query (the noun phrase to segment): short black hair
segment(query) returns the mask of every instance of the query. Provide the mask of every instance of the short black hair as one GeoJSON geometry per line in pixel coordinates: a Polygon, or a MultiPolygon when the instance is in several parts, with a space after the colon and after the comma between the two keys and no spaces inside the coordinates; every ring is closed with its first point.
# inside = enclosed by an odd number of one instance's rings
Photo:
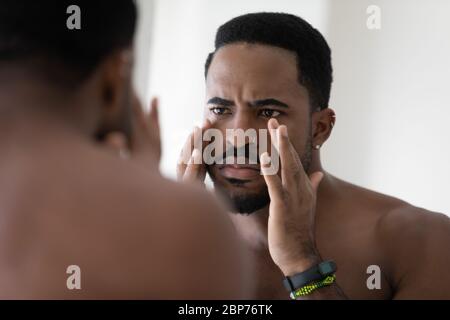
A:
{"type": "Polygon", "coordinates": [[[75,85],[89,76],[104,58],[115,51],[132,46],[137,18],[137,8],[133,0],[39,0],[0,0],[0,72],[3,67],[11,63],[31,62],[26,66],[40,67],[39,72],[48,79],[55,80],[66,85],[75,85]],[[80,7],[81,29],[70,30],[67,26],[67,21],[72,12],[67,13],[68,9],[72,4],[80,7]]]}
{"type": "Polygon", "coordinates": [[[326,41],[319,31],[314,28],[305,20],[295,15],[283,13],[273,13],[264,12],[260,13],[253,13],[240,16],[233,19],[220,26],[216,34],[215,43],[215,51],[209,54],[205,66],[205,77],[206,77],[215,52],[225,45],[241,42],[256,44],[263,44],[282,48],[294,52],[297,57],[297,65],[299,73],[299,82],[307,88],[310,96],[310,102],[313,109],[323,109],[328,107],[332,81],[331,51],[326,41]]]}

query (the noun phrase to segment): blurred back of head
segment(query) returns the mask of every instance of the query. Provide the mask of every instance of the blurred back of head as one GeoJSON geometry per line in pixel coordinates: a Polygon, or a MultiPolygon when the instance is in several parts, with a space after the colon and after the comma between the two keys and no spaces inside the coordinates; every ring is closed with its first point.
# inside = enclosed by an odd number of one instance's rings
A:
{"type": "Polygon", "coordinates": [[[122,132],[129,138],[131,134],[131,106],[134,96],[132,88],[132,50],[137,17],[137,9],[134,0],[40,0],[36,1],[22,0],[0,0],[0,93],[4,103],[0,111],[16,112],[20,107],[29,113],[38,111],[48,116],[65,115],[59,119],[77,119],[77,126],[85,128],[89,124],[88,133],[101,141],[109,132],[117,131],[122,132]]]}
{"type": "Polygon", "coordinates": [[[102,0],[60,0],[56,1],[48,0],[31,1],[27,0],[0,0],[0,72],[7,65],[25,65],[38,75],[55,85],[71,87],[78,85],[91,74],[103,59],[115,51],[131,46],[134,34],[137,14],[135,5],[133,0],[116,0],[112,1],[102,0]],[[74,5],[80,9],[80,29],[70,29],[67,22],[71,15],[68,8],[74,5]]]}

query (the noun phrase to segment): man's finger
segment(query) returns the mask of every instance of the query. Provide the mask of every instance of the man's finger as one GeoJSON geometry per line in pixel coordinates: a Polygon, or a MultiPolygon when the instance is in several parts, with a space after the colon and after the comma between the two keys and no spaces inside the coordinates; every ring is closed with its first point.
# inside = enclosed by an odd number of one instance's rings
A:
{"type": "Polygon", "coordinates": [[[154,99],[152,108],[153,110],[152,117],[152,121],[149,120],[150,118],[143,109],[141,104],[137,96],[133,96],[132,113],[132,119],[133,125],[130,144],[131,156],[146,166],[153,166],[158,168],[159,164],[160,154],[159,126],[156,112],[157,107],[157,103],[154,99]]]}
{"type": "Polygon", "coordinates": [[[183,180],[184,175],[188,164],[191,159],[194,147],[194,138],[197,127],[195,127],[191,134],[188,137],[183,146],[178,160],[177,167],[177,176],[178,180],[183,180]]]}
{"type": "Polygon", "coordinates": [[[201,128],[202,132],[202,149],[203,151],[207,145],[211,143],[211,141],[205,140],[203,138],[205,136],[205,132],[210,129],[212,128],[213,124],[209,119],[205,119],[201,128]]]}
{"type": "Polygon", "coordinates": [[[132,110],[132,114],[133,128],[131,146],[132,150],[138,152],[145,150],[146,142],[146,126],[147,126],[145,114],[139,99],[135,96],[133,99],[132,110]]]}
{"type": "Polygon", "coordinates": [[[263,175],[268,188],[269,195],[272,201],[283,201],[283,189],[280,177],[272,172],[269,172],[269,168],[271,167],[271,162],[270,157],[266,151],[260,157],[261,168],[261,172],[263,175]]]}
{"type": "MultiPolygon", "coordinates": [[[[203,140],[203,136],[206,130],[212,128],[212,123],[207,118],[203,123],[201,128],[196,126],[193,131],[189,136],[184,145],[180,154],[177,165],[177,176],[178,180],[183,180],[192,157],[194,149],[198,149],[200,153],[206,146],[206,145],[211,142],[203,140]]],[[[195,165],[188,172],[198,172],[197,179],[203,181],[206,176],[206,168],[203,163],[200,164],[201,161],[196,161],[195,165]]],[[[188,173],[189,178],[195,175],[188,173]]]]}
{"type": "Polygon", "coordinates": [[[278,128],[278,141],[280,158],[281,168],[281,177],[283,186],[287,189],[290,190],[296,186],[297,186],[301,168],[300,167],[295,155],[292,151],[291,144],[288,135],[287,127],[284,125],[280,125],[278,128]]]}
{"type": "Polygon", "coordinates": [[[186,170],[187,166],[181,158],[181,154],[180,157],[180,159],[178,160],[176,172],[177,176],[177,179],[180,181],[182,181],[184,174],[186,170]]]}
{"type": "Polygon", "coordinates": [[[321,172],[320,171],[312,173],[309,177],[314,194],[317,194],[317,192],[319,185],[322,180],[324,176],[325,175],[321,172]]]}
{"type": "Polygon", "coordinates": [[[182,180],[186,182],[198,182],[201,172],[202,166],[202,157],[201,153],[198,149],[194,149],[192,153],[192,155],[188,163],[184,174],[182,180]]]}
{"type": "Polygon", "coordinates": [[[159,163],[161,156],[161,139],[160,135],[159,112],[159,101],[156,97],[152,99],[151,104],[150,111],[148,117],[148,127],[151,131],[150,136],[152,141],[153,147],[156,153],[156,157],[159,163]]]}

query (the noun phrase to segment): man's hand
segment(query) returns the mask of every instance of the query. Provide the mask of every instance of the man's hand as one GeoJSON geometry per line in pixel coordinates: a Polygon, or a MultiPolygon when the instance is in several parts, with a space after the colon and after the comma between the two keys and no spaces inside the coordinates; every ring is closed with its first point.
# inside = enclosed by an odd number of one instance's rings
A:
{"type": "Polygon", "coordinates": [[[318,186],[323,176],[322,172],[314,172],[309,178],[304,170],[298,155],[288,137],[287,127],[278,123],[275,119],[271,119],[268,124],[272,142],[277,142],[281,166],[281,176],[267,174],[267,170],[270,166],[270,158],[267,153],[261,154],[261,169],[266,182],[271,200],[269,210],[268,233],[269,250],[273,260],[287,277],[300,272],[319,262],[320,259],[315,247],[314,234],[314,229],[316,194],[318,186]]]}
{"type": "Polygon", "coordinates": [[[106,138],[106,145],[117,153],[138,163],[148,168],[150,167],[158,169],[161,156],[160,127],[158,117],[158,99],[152,98],[150,111],[147,114],[143,109],[142,105],[137,97],[134,97],[132,108],[132,132],[129,140],[122,132],[111,132],[106,138]]]}
{"type": "Polygon", "coordinates": [[[201,128],[196,126],[186,141],[181,151],[177,166],[177,177],[179,181],[191,183],[204,183],[206,175],[206,167],[202,158],[202,151],[207,143],[203,141],[203,132],[212,127],[210,121],[206,120],[201,128]],[[201,149],[196,148],[196,146],[201,146],[201,149]]]}

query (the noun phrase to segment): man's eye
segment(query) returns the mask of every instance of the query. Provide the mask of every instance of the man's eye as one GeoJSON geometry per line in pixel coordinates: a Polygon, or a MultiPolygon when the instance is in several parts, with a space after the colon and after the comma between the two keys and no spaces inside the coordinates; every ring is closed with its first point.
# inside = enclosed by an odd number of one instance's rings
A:
{"type": "Polygon", "coordinates": [[[221,115],[228,114],[230,113],[228,109],[223,107],[215,107],[210,109],[215,115],[221,115]]]}
{"type": "Polygon", "coordinates": [[[282,113],[280,112],[275,110],[269,109],[264,109],[263,111],[262,109],[260,114],[264,117],[270,118],[274,118],[280,115],[282,113]]]}

